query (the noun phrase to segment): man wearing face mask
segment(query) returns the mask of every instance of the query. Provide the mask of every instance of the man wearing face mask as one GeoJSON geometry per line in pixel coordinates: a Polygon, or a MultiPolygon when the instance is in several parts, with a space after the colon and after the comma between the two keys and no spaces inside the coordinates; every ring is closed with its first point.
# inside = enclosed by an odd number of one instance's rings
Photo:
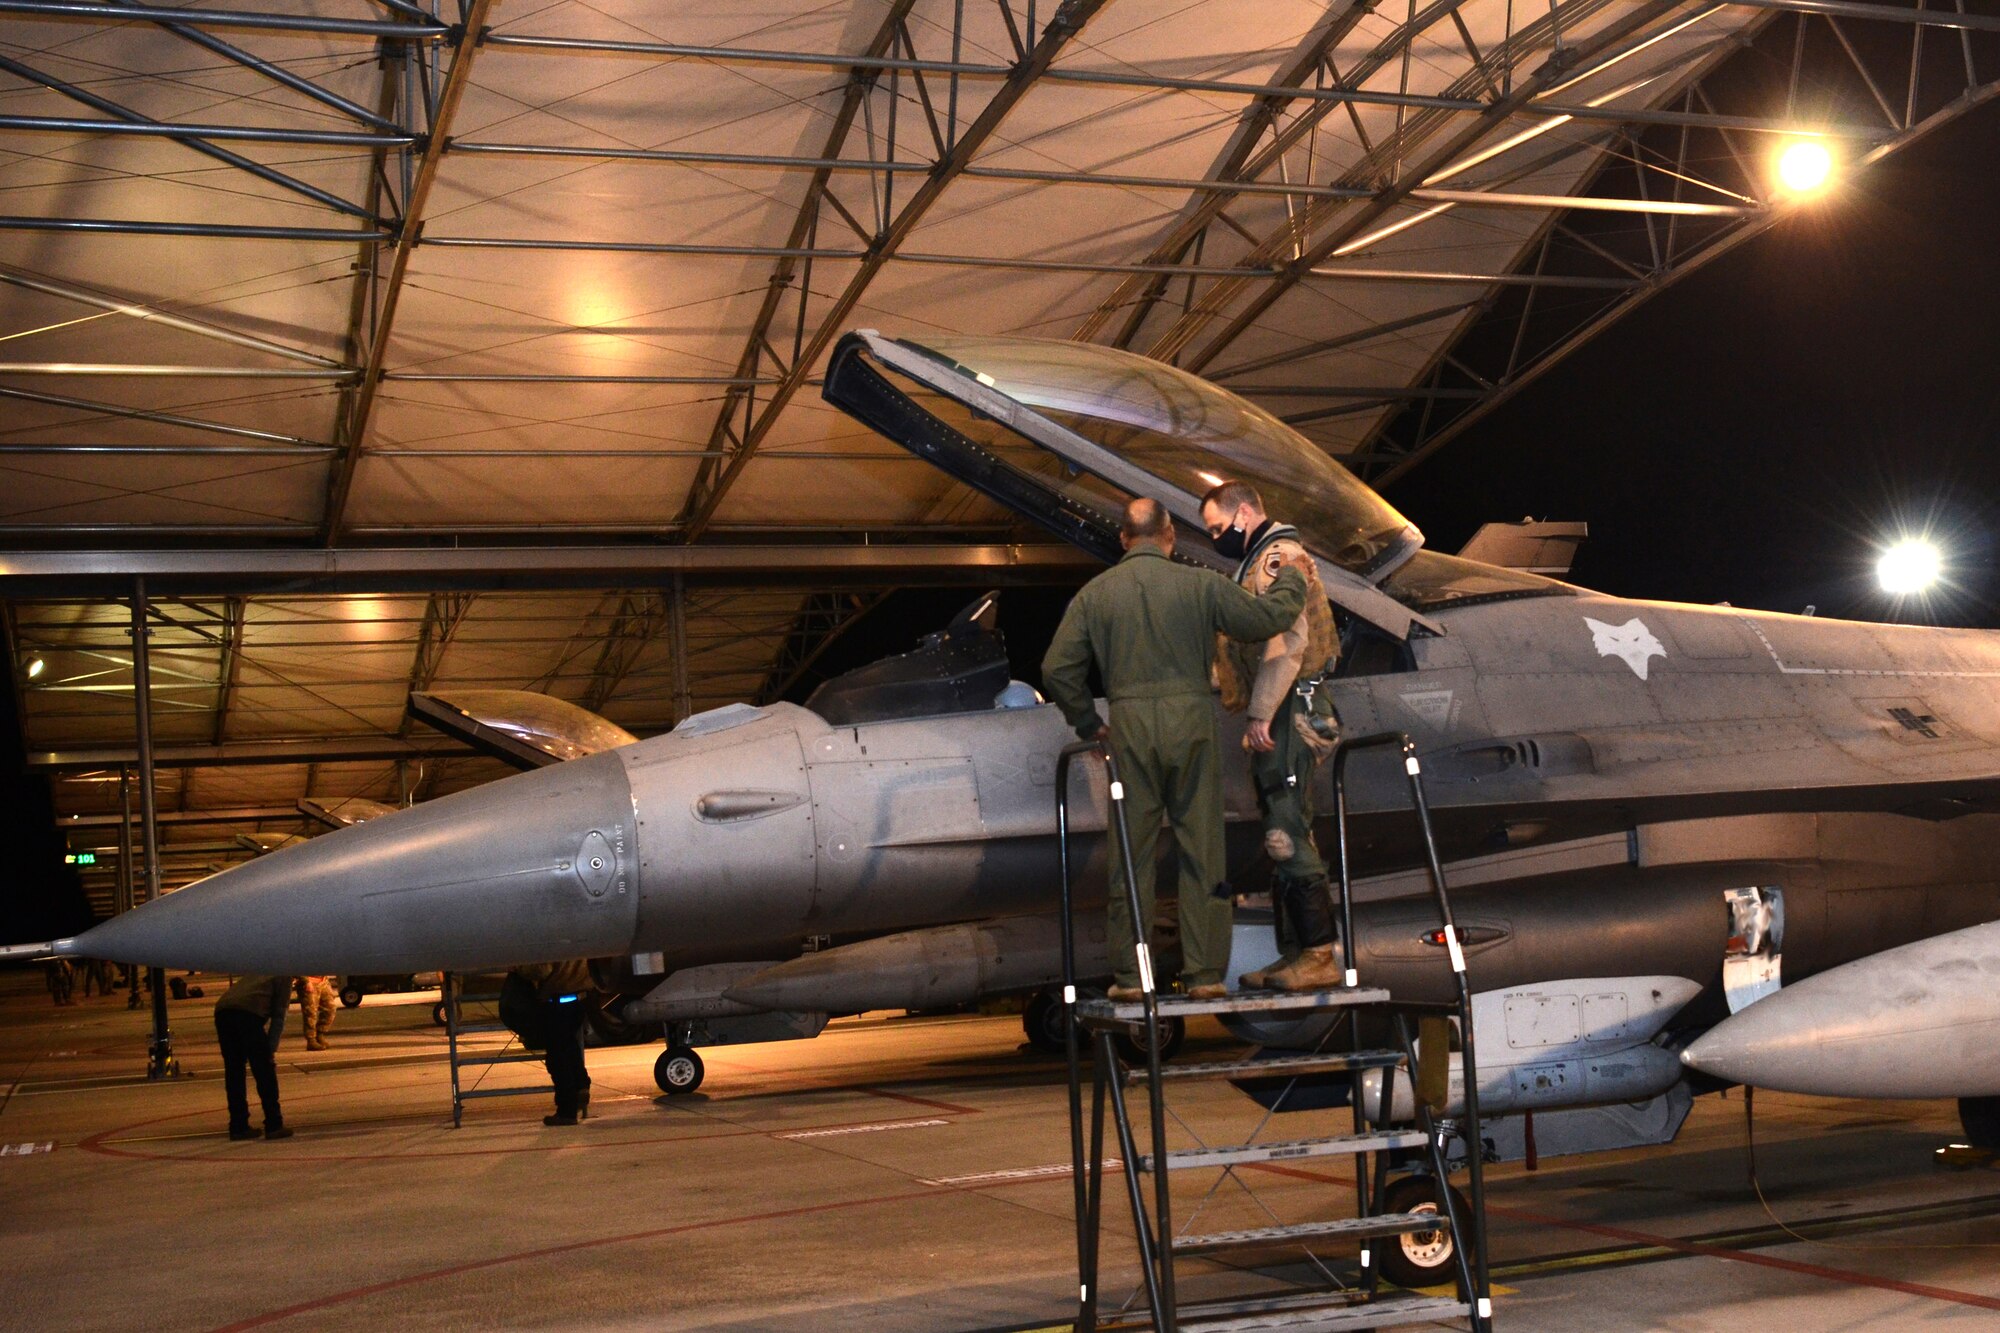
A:
{"type": "Polygon", "coordinates": [[[1269,596],[1255,598],[1216,573],[1172,561],[1176,533],[1170,513],[1154,498],[1137,498],[1126,506],[1119,534],[1125,554],[1119,563],[1093,579],[1072,599],[1042,663],[1043,688],[1081,737],[1111,742],[1121,771],[1140,915],[1135,924],[1121,886],[1120,847],[1111,839],[1107,946],[1115,968],[1114,1000],[1140,999],[1142,982],[1136,944],[1152,924],[1157,843],[1163,819],[1171,826],[1176,855],[1183,986],[1200,1000],[1223,996],[1230,946],[1233,892],[1226,880],[1220,745],[1211,698],[1212,661],[1218,636],[1262,642],[1298,616],[1306,591],[1303,569],[1274,569],[1269,596]],[[1087,680],[1094,666],[1103,682],[1110,709],[1109,726],[1098,712],[1087,680]]]}
{"type": "Polygon", "coordinates": [[[1339,643],[1330,605],[1296,529],[1269,519],[1258,491],[1243,481],[1227,481],[1208,491],[1201,505],[1201,517],[1218,553],[1237,560],[1236,582],[1260,597],[1282,565],[1302,565],[1310,572],[1306,607],[1289,627],[1260,644],[1221,643],[1216,668],[1225,708],[1248,713],[1245,742],[1263,821],[1264,847],[1273,864],[1272,899],[1281,964],[1242,976],[1242,986],[1294,991],[1342,985],[1343,977],[1334,952],[1335,929],[1327,868],[1314,842],[1311,783],[1315,766],[1331,749],[1339,728],[1324,690],[1317,687],[1338,661],[1339,643]]]}

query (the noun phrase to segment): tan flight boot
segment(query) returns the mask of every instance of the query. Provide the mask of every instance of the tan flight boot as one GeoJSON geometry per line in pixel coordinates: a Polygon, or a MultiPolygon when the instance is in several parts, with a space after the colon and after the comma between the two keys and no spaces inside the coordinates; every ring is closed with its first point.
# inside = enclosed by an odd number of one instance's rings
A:
{"type": "Polygon", "coordinates": [[[1225,998],[1228,993],[1226,985],[1221,982],[1190,984],[1186,989],[1186,994],[1191,1000],[1213,1000],[1225,998]]]}
{"type": "Polygon", "coordinates": [[[1239,977],[1238,986],[1243,989],[1260,990],[1272,988],[1271,976],[1293,965],[1297,958],[1297,954],[1290,954],[1263,968],[1244,973],[1239,977]]]}
{"type": "Polygon", "coordinates": [[[1307,948],[1292,962],[1267,974],[1266,984],[1273,989],[1290,992],[1330,989],[1342,986],[1344,978],[1332,944],[1307,948]]]}

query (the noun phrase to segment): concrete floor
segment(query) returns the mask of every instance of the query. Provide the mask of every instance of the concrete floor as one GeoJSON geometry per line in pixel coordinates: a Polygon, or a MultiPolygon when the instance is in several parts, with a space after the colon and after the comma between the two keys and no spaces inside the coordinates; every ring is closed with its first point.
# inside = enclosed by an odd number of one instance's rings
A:
{"type": "MultiPolygon", "coordinates": [[[[652,1089],[653,1046],[591,1051],[593,1118],[573,1130],[543,1129],[541,1097],[475,1102],[462,1129],[451,1129],[442,1032],[429,1024],[430,996],[376,997],[338,1017],[331,1051],[307,1055],[294,1031],[280,1057],[290,1142],[228,1142],[208,998],[171,1005],[178,1050],[192,1076],[155,1086],[142,1079],[146,1017],[114,997],[54,1009],[34,972],[0,975],[0,1329],[474,1328],[994,1330],[1062,1324],[1075,1282],[1063,1087],[1057,1062],[1021,1054],[1016,1018],[852,1019],[812,1042],[712,1050],[703,1093],[667,1100],[652,1089]]],[[[1765,1095],[1757,1105],[1760,1172],[1772,1212],[1810,1239],[1788,1237],[1746,1188],[1742,1100],[1704,1098],[1673,1147],[1498,1168],[1489,1176],[1501,1329],[1879,1329],[2000,1326],[2000,1176],[1937,1170],[1931,1155],[1957,1128],[1948,1104],[1839,1102],[1765,1095]]],[[[1198,1230],[1347,1209],[1350,1175],[1309,1163],[1253,1176],[1255,1200],[1228,1182],[1199,1210],[1198,1230]]],[[[1259,1113],[1225,1086],[1200,1085],[1176,1101],[1191,1128],[1213,1143],[1248,1131],[1259,1113]]],[[[1106,1288],[1121,1299],[1138,1277],[1129,1241],[1108,1246],[1106,1288]]],[[[1269,1287],[1274,1275],[1217,1270],[1210,1280],[1269,1287]]],[[[1230,1048],[1214,1029],[1190,1040],[1190,1053],[1230,1048]]],[[[500,1068],[488,1080],[530,1083],[540,1070],[500,1068]]],[[[1179,1197],[1192,1203],[1206,1184],[1183,1180],[1179,1197]]],[[[1323,1121],[1266,1137],[1331,1131],[1323,1121]]]]}

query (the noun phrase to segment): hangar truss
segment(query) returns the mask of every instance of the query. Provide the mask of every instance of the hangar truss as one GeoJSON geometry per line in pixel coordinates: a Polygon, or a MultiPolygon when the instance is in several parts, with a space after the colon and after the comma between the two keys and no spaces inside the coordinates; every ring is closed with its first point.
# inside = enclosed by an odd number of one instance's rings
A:
{"type": "Polygon", "coordinates": [[[1808,203],[1781,194],[1769,166],[1782,141],[1816,138],[1851,172],[1989,99],[2000,84],[2000,10],[1868,0],[1268,0],[847,0],[814,6],[631,0],[252,0],[173,7],[139,0],[0,0],[0,592],[32,763],[53,772],[74,846],[101,842],[132,754],[131,600],[145,581],[169,886],[241,855],[235,835],[297,826],[302,795],[426,796],[494,773],[403,720],[407,695],[426,686],[544,688],[644,734],[715,703],[773,697],[807,680],[823,647],[897,585],[1073,580],[1077,560],[820,403],[816,378],[835,337],[852,326],[1085,338],[1176,362],[1263,403],[1370,480],[1395,480],[1640,301],[1808,203]]]}

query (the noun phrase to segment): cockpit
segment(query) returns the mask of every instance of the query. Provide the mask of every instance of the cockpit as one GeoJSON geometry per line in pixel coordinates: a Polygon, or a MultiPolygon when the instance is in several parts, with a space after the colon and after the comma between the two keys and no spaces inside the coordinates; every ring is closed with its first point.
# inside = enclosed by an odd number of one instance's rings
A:
{"type": "Polygon", "coordinates": [[[1188,372],[1130,353],[1085,343],[954,335],[891,338],[863,329],[845,336],[835,350],[822,391],[829,401],[944,472],[1108,562],[1119,558],[1116,524],[1125,501],[1136,494],[1159,498],[1180,522],[1179,556],[1226,571],[1234,567],[1213,551],[1199,522],[1199,497],[1224,480],[1247,480],[1259,488],[1270,514],[1294,525],[1318,560],[1328,596],[1352,618],[1400,643],[1414,632],[1441,633],[1431,612],[1506,598],[1570,594],[1574,589],[1549,578],[1425,551],[1421,531],[1339,463],[1270,413],[1188,372]]]}

